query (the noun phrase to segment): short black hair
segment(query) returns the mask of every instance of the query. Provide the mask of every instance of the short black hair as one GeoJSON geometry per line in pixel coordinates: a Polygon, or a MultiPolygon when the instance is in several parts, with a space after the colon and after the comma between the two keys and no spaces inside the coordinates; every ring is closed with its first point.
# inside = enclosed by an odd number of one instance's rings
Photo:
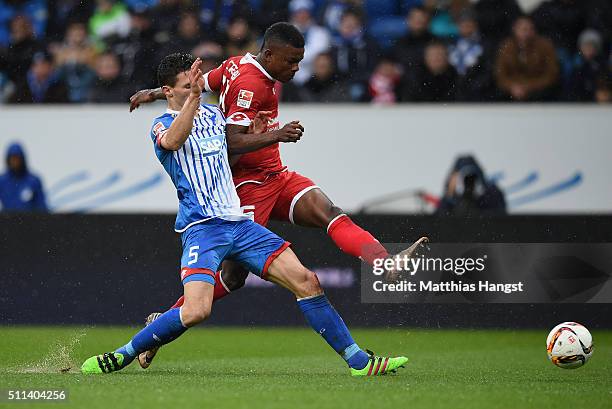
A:
{"type": "Polygon", "coordinates": [[[158,83],[160,87],[166,85],[173,87],[175,85],[177,80],[176,76],[182,72],[189,71],[196,58],[192,55],[187,53],[173,53],[163,58],[158,67],[157,74],[158,83]]]}
{"type": "Polygon", "coordinates": [[[268,27],[264,34],[264,39],[262,48],[267,47],[272,43],[277,43],[283,45],[289,45],[295,48],[304,48],[305,42],[304,38],[300,31],[292,24],[285,22],[278,22],[268,27]]]}

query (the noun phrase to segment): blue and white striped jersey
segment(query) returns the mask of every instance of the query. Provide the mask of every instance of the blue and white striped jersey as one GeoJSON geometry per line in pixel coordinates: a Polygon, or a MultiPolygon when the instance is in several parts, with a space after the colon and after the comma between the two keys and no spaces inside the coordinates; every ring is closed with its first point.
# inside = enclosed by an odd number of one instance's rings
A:
{"type": "Polygon", "coordinates": [[[239,200],[233,181],[227,153],[227,143],[225,135],[225,118],[216,105],[201,104],[195,118],[191,133],[183,146],[178,151],[167,151],[160,146],[160,140],[180,112],[169,110],[154,120],[150,136],[154,143],[156,155],[175,185],[179,202],[179,207],[175,227],[176,232],[183,232],[194,225],[213,218],[220,218],[226,220],[241,220],[250,218],[241,209],[239,200]]]}

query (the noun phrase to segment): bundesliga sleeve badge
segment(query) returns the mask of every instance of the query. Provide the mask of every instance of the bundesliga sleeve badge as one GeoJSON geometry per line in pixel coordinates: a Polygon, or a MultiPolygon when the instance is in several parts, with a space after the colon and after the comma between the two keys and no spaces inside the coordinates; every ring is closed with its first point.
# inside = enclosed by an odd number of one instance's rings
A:
{"type": "Polygon", "coordinates": [[[254,93],[250,91],[241,89],[239,92],[237,101],[237,105],[240,107],[245,108],[250,108],[253,99],[254,93]]]}

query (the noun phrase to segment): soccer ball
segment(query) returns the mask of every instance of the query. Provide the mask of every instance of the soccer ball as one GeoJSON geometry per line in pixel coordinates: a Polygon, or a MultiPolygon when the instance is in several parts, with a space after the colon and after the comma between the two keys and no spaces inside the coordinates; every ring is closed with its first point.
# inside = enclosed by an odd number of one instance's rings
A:
{"type": "Polygon", "coordinates": [[[581,324],[574,322],[565,322],[558,325],[551,330],[547,338],[547,349],[548,357],[552,363],[559,367],[567,369],[574,369],[583,366],[592,355],[593,347],[592,337],[589,331],[581,324]]]}

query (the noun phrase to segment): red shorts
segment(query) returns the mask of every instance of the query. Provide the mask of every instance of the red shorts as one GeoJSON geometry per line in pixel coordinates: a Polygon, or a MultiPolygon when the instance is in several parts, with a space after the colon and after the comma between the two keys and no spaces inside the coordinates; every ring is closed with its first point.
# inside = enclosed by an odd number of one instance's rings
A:
{"type": "Polygon", "coordinates": [[[237,192],[245,213],[254,212],[254,221],[261,225],[266,226],[271,218],[277,220],[294,222],[293,217],[293,209],[298,200],[307,192],[318,187],[310,179],[292,171],[285,171],[278,173],[269,175],[263,182],[254,180],[249,180],[243,181],[237,185],[237,192]]]}

